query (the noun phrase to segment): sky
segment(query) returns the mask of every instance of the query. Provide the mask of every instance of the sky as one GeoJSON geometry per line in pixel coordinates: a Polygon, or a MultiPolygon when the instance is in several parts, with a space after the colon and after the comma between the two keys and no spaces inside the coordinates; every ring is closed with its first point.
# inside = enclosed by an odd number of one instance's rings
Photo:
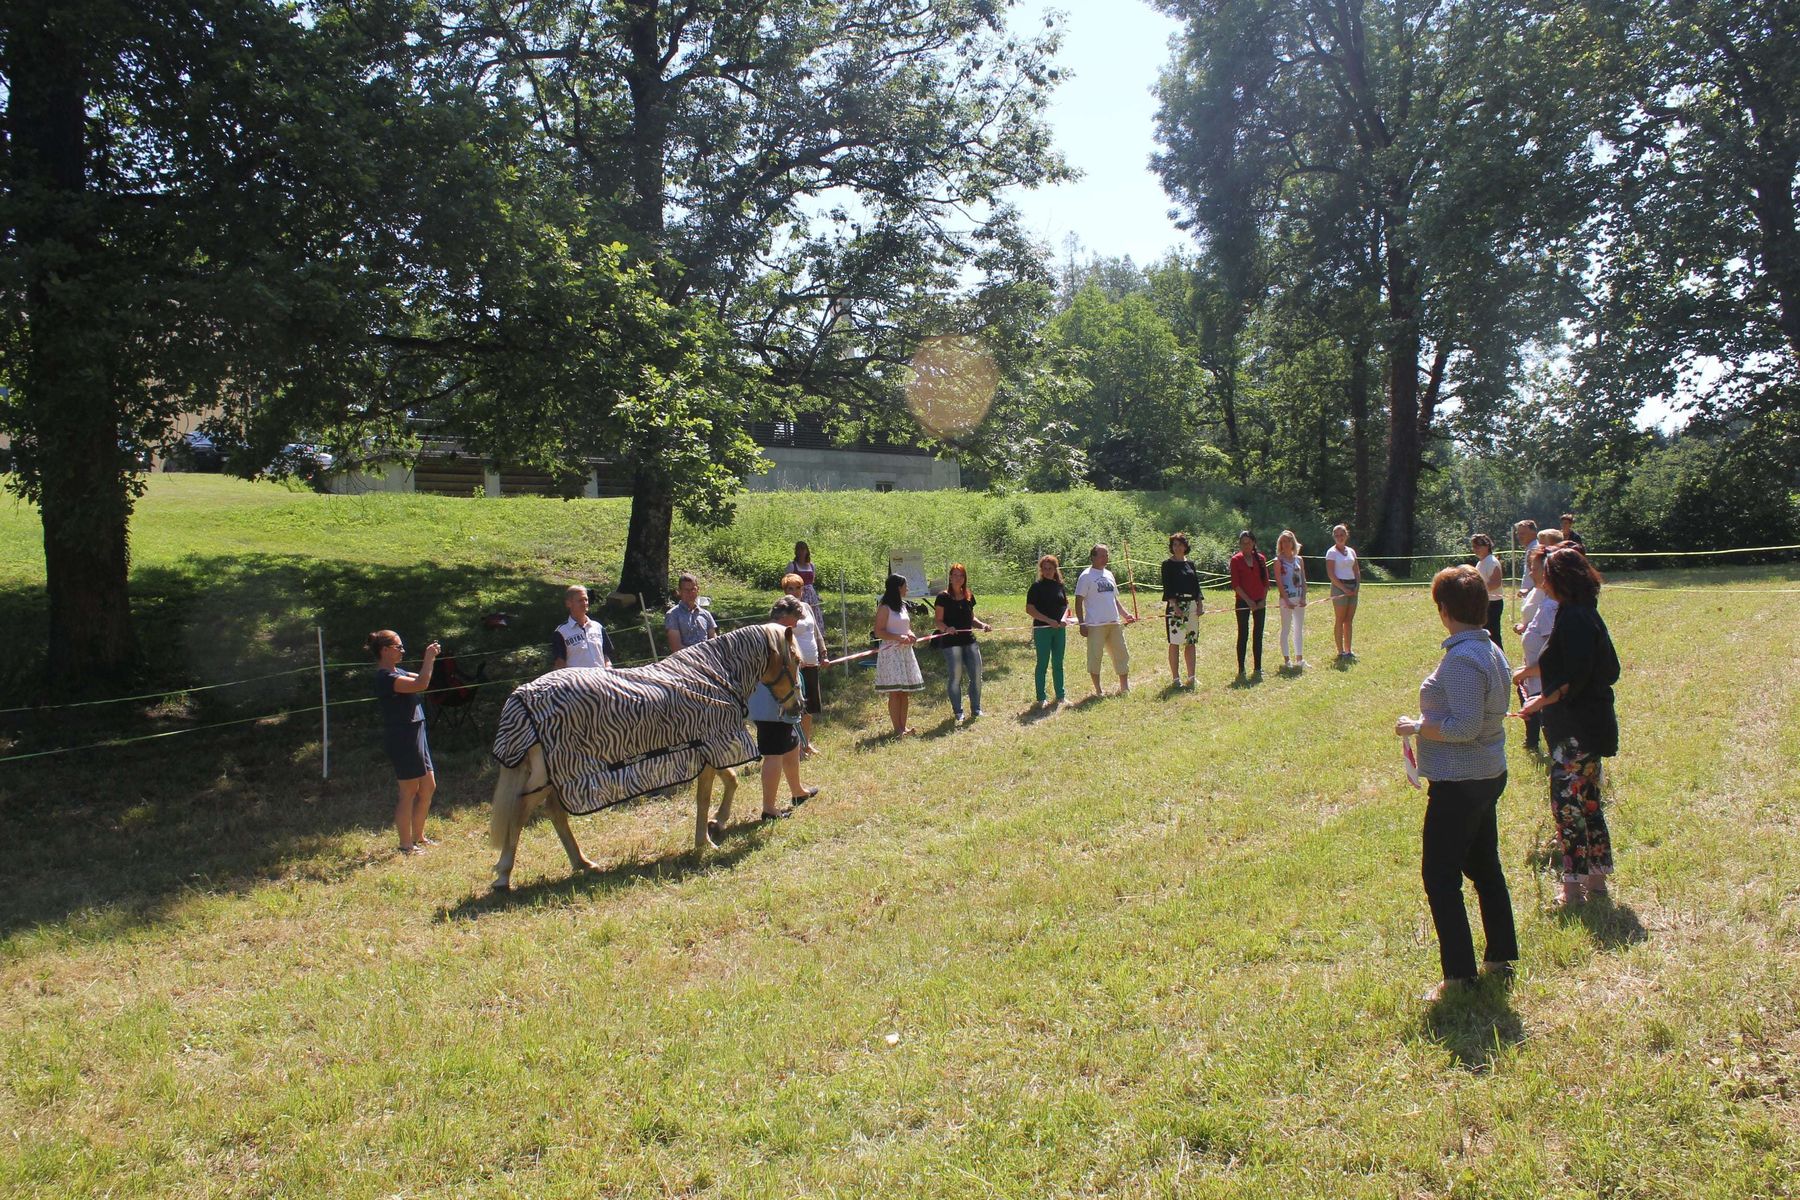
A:
{"type": "Polygon", "coordinates": [[[1026,223],[1062,259],[1069,234],[1079,238],[1086,255],[1131,256],[1140,266],[1156,261],[1170,248],[1191,246],[1190,237],[1175,227],[1169,216],[1170,202],[1148,162],[1156,148],[1154,125],[1156,102],[1150,90],[1169,56],[1169,40],[1179,26],[1141,0],[1025,0],[1013,12],[1010,23],[1021,34],[1041,30],[1046,11],[1065,13],[1063,45],[1057,60],[1067,74],[1053,93],[1047,118],[1063,156],[1083,177],[1073,182],[1015,194],[1026,223]]]}

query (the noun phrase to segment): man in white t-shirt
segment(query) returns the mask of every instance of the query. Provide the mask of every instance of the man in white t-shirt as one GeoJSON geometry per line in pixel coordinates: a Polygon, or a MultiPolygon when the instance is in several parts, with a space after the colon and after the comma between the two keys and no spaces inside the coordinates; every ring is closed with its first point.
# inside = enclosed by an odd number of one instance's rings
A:
{"type": "Polygon", "coordinates": [[[1120,606],[1116,580],[1107,567],[1110,557],[1109,547],[1098,543],[1091,550],[1090,565],[1078,578],[1074,593],[1075,612],[1081,635],[1087,640],[1088,667],[1096,697],[1102,694],[1101,676],[1103,650],[1109,653],[1119,678],[1119,694],[1129,691],[1129,655],[1123,628],[1134,619],[1120,606]]]}
{"type": "Polygon", "coordinates": [[[551,647],[552,669],[575,668],[610,668],[612,664],[607,648],[606,636],[602,625],[588,618],[589,592],[583,585],[573,585],[565,590],[565,605],[571,617],[554,631],[551,647]]]}

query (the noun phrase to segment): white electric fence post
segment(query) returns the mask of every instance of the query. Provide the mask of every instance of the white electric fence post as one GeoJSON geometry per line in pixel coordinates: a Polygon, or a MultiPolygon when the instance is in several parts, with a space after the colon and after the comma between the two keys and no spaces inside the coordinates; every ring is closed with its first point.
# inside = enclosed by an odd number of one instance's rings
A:
{"type": "MultiPolygon", "coordinates": [[[[841,623],[843,643],[843,653],[846,658],[851,651],[848,629],[847,602],[845,572],[840,566],[840,597],[841,623]]],[[[850,669],[846,664],[846,672],[850,669]]]]}
{"type": "Polygon", "coordinates": [[[322,765],[322,779],[329,780],[329,715],[326,666],[322,626],[316,627],[319,663],[322,765]]]}
{"type": "Polygon", "coordinates": [[[660,661],[660,656],[658,652],[653,628],[643,594],[638,592],[637,596],[640,604],[640,615],[650,648],[653,662],[660,661]]]}

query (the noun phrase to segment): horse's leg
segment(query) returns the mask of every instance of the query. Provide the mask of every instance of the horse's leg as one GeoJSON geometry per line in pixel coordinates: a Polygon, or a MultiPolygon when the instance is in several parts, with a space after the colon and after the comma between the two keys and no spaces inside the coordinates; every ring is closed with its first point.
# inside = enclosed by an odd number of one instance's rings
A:
{"type": "Polygon", "coordinates": [[[504,767],[499,771],[495,789],[489,838],[502,853],[495,867],[494,891],[505,892],[511,889],[510,878],[522,829],[537,801],[537,797],[525,798],[548,783],[547,767],[540,748],[534,745],[529,750],[525,760],[515,767],[504,767]]]}
{"type": "Polygon", "coordinates": [[[547,805],[549,815],[567,855],[572,869],[578,872],[590,872],[600,870],[599,866],[582,854],[574,837],[567,812],[562,805],[560,795],[553,793],[547,805]]]}
{"type": "Polygon", "coordinates": [[[715,772],[711,766],[703,766],[696,782],[694,849],[697,854],[709,848],[717,848],[717,844],[712,837],[709,828],[710,807],[715,772]]]}
{"type": "Polygon", "coordinates": [[[729,822],[732,805],[738,785],[737,772],[735,768],[719,772],[723,782],[721,803],[714,821],[722,828],[729,822]]]}

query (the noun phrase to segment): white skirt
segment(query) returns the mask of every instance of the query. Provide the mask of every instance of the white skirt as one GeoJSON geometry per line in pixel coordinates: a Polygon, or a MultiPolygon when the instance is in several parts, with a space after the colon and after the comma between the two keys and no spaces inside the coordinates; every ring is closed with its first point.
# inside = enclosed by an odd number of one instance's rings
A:
{"type": "Polygon", "coordinates": [[[923,691],[924,685],[921,670],[912,646],[884,642],[878,651],[874,687],[877,692],[903,691],[908,692],[923,691]]]}

